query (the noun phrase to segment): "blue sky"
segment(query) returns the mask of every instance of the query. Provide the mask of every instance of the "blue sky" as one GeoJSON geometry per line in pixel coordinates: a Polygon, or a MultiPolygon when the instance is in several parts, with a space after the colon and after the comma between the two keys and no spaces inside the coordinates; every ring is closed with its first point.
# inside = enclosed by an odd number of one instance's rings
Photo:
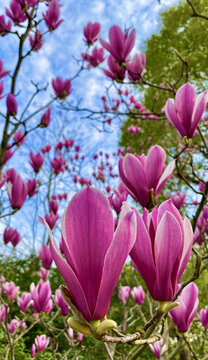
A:
{"type": "MultiPolygon", "coordinates": [[[[136,28],[136,42],[133,53],[140,52],[143,47],[143,41],[160,28],[159,21],[159,13],[167,7],[178,3],[178,0],[161,0],[160,6],[157,0],[76,0],[61,0],[61,17],[64,21],[59,28],[52,33],[47,35],[43,47],[36,53],[25,60],[24,67],[20,72],[17,87],[19,112],[23,109],[26,100],[33,89],[30,80],[44,84],[49,83],[49,91],[43,96],[41,95],[36,103],[31,106],[31,111],[44,104],[51,98],[51,79],[57,76],[70,79],[76,72],[78,68],[73,58],[81,59],[81,52],[85,52],[85,46],[83,40],[83,29],[88,21],[97,21],[101,23],[101,37],[108,40],[108,30],[114,23],[124,28],[136,28]]],[[[68,114],[64,124],[64,137],[75,138],[82,143],[88,153],[100,149],[113,152],[117,147],[119,136],[119,127],[112,126],[114,131],[106,137],[106,134],[97,132],[91,125],[89,121],[82,119],[78,113],[68,114]]],[[[104,95],[105,89],[110,83],[101,70],[97,69],[92,69],[81,74],[72,84],[73,91],[68,99],[73,102],[82,99],[82,105],[92,109],[100,110],[102,105],[101,96],[104,95]]],[[[30,150],[38,152],[45,139],[50,143],[53,136],[58,142],[60,129],[63,128],[63,123],[54,107],[52,113],[53,122],[46,133],[39,131],[35,137],[29,136],[26,141],[25,148],[21,153],[21,157],[15,154],[14,158],[8,163],[10,168],[18,163],[21,170],[23,156],[27,156],[30,150]]],[[[17,60],[17,42],[14,36],[9,35],[0,39],[0,56],[6,69],[13,69],[17,60]]],[[[28,206],[15,215],[22,227],[24,240],[21,244],[28,243],[28,229],[25,220],[28,215],[28,206]]],[[[5,13],[5,7],[9,7],[10,0],[0,0],[0,15],[5,13]]],[[[9,76],[5,81],[5,93],[9,91],[9,76]]],[[[28,174],[33,174],[28,163],[24,171],[28,174]]],[[[0,100],[1,112],[5,107],[5,100],[0,100]]],[[[41,23],[40,27],[42,31],[46,30],[45,24],[41,23]]],[[[41,3],[42,12],[46,12],[46,7],[41,3]]],[[[28,41],[25,48],[29,48],[28,41]]]]}

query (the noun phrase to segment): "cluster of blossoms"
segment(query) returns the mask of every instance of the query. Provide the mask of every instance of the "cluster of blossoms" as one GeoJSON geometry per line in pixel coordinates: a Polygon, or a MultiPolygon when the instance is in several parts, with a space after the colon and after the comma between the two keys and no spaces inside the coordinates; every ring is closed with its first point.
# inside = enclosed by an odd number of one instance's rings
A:
{"type": "Polygon", "coordinates": [[[132,289],[128,286],[122,286],[119,288],[118,297],[120,301],[124,304],[126,304],[129,298],[130,294],[132,295],[134,302],[140,304],[138,305],[142,305],[144,302],[145,298],[145,294],[142,286],[140,285],[138,286],[132,288],[132,289]]]}

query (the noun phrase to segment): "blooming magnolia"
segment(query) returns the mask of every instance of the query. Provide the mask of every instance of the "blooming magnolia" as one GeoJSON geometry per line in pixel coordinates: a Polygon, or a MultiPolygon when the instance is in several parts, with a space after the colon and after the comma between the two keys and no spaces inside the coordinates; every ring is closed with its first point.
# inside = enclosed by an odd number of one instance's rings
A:
{"type": "Polygon", "coordinates": [[[49,336],[47,339],[46,336],[47,335],[43,334],[41,335],[36,337],[35,340],[35,344],[37,348],[37,349],[41,354],[48,345],[50,340],[49,336]]]}
{"type": "Polygon", "coordinates": [[[121,286],[119,289],[118,296],[119,300],[124,304],[126,304],[128,300],[131,290],[129,286],[121,286]]]}
{"type": "Polygon", "coordinates": [[[49,107],[46,111],[41,118],[40,127],[46,127],[48,126],[50,122],[51,112],[51,107],[49,107]]]}
{"type": "Polygon", "coordinates": [[[131,290],[131,294],[135,302],[141,305],[144,303],[145,298],[145,294],[142,286],[140,285],[136,287],[135,287],[131,290]]]}
{"type": "Polygon", "coordinates": [[[180,87],[176,94],[175,101],[169,98],[166,103],[165,108],[165,112],[166,116],[179,133],[181,137],[187,136],[189,138],[193,138],[196,129],[201,119],[203,113],[206,107],[207,97],[207,93],[206,91],[197,96],[196,95],[194,87],[189,83],[187,83],[180,87]]]}
{"type": "Polygon", "coordinates": [[[119,26],[114,25],[110,28],[109,33],[109,43],[108,43],[104,40],[100,38],[100,42],[103,47],[108,51],[110,52],[110,53],[118,63],[122,63],[126,61],[128,56],[132,49],[134,45],[136,33],[135,29],[134,29],[129,33],[128,29],[124,34],[119,26]]]}
{"type": "Polygon", "coordinates": [[[189,328],[197,311],[199,303],[198,296],[198,288],[194,283],[190,283],[182,290],[177,299],[179,303],[179,305],[170,311],[170,315],[174,323],[177,327],[180,332],[184,332],[188,331],[189,328]]]}
{"type": "Polygon", "coordinates": [[[3,282],[2,284],[2,288],[5,294],[9,297],[9,301],[12,301],[18,292],[20,288],[20,287],[15,285],[13,281],[9,282],[3,282]]]}
{"type": "Polygon", "coordinates": [[[104,52],[102,48],[100,48],[94,47],[91,55],[86,53],[82,53],[82,58],[89,63],[88,68],[89,70],[92,67],[96,67],[105,60],[104,56],[104,52]]]}
{"type": "Polygon", "coordinates": [[[103,70],[106,76],[118,82],[123,82],[123,81],[125,77],[126,70],[125,69],[120,67],[116,62],[114,58],[110,55],[108,58],[108,64],[109,68],[108,70],[104,69],[103,70]]]}
{"type": "Polygon", "coordinates": [[[164,354],[166,350],[166,345],[163,345],[164,343],[163,339],[159,339],[161,340],[154,342],[154,343],[149,345],[151,350],[157,359],[160,359],[160,356],[164,354]]]}
{"type": "Polygon", "coordinates": [[[33,168],[36,173],[38,173],[42,166],[44,162],[44,159],[39,152],[37,154],[33,154],[32,150],[29,155],[30,157],[30,164],[33,168]]]}
{"type": "Polygon", "coordinates": [[[17,297],[17,303],[21,311],[25,312],[31,304],[31,294],[27,292],[23,292],[22,296],[21,297],[17,297]]]}
{"type": "Polygon", "coordinates": [[[124,158],[122,156],[119,160],[119,172],[121,180],[127,190],[132,197],[144,207],[148,206],[150,201],[149,196],[149,192],[152,188],[154,191],[156,196],[159,194],[171,175],[175,164],[174,160],[164,169],[166,154],[164,150],[160,146],[156,145],[151,147],[147,155],[148,156],[127,153],[124,158]]]}
{"type": "Polygon", "coordinates": [[[41,249],[39,253],[40,258],[44,267],[44,268],[49,270],[51,267],[52,262],[53,260],[51,254],[51,252],[49,248],[46,244],[44,244],[41,249]]]}
{"type": "Polygon", "coordinates": [[[6,102],[8,115],[15,116],[17,113],[17,102],[14,95],[11,93],[10,92],[7,96],[6,102]]]}
{"type": "Polygon", "coordinates": [[[96,22],[95,23],[89,22],[88,23],[84,28],[85,43],[89,46],[96,42],[98,38],[98,34],[99,34],[101,28],[100,23],[96,22]]]}
{"type": "Polygon", "coordinates": [[[49,4],[47,12],[44,14],[43,15],[46,25],[49,29],[51,31],[55,30],[63,21],[64,20],[59,20],[60,14],[60,10],[61,4],[60,6],[59,0],[52,0],[49,4]]]}
{"type": "Polygon", "coordinates": [[[53,304],[51,298],[51,291],[49,282],[44,282],[46,283],[40,282],[39,283],[35,288],[35,286],[33,282],[30,286],[30,291],[32,299],[33,300],[32,305],[34,309],[37,313],[44,312],[45,312],[49,313],[51,310],[53,306],[53,304]]]}
{"type": "Polygon", "coordinates": [[[161,204],[159,208],[156,206],[150,215],[145,208],[143,218],[136,210],[137,220],[137,238],[134,246],[130,254],[132,260],[136,268],[144,280],[153,299],[160,301],[171,301],[176,293],[178,283],[184,271],[190,257],[193,243],[193,232],[191,224],[186,217],[183,222],[179,212],[172,203],[170,199],[161,204]]]}
{"type": "Polygon", "coordinates": [[[140,82],[141,78],[144,74],[145,72],[146,58],[144,53],[140,53],[142,54],[138,54],[134,55],[133,59],[127,61],[126,65],[128,72],[128,76],[131,82],[140,82]]]}
{"type": "Polygon", "coordinates": [[[111,297],[117,281],[128,254],[134,243],[135,239],[135,214],[126,203],[123,207],[117,229],[114,235],[114,224],[113,215],[107,197],[100,191],[91,187],[87,187],[75,195],[70,202],[63,216],[62,223],[63,249],[66,260],[62,257],[61,253],[55,243],[50,229],[45,223],[50,235],[50,246],[52,255],[55,262],[69,289],[71,295],[70,297],[72,302],[88,321],[102,319],[108,311],[111,297]]]}
{"type": "Polygon", "coordinates": [[[171,192],[171,199],[175,207],[178,209],[182,208],[185,203],[186,203],[185,198],[186,200],[186,194],[183,194],[179,191],[177,191],[176,194],[172,194],[171,192]]]}
{"type": "Polygon", "coordinates": [[[13,334],[16,332],[19,327],[21,323],[18,319],[12,319],[10,323],[8,325],[8,330],[13,334]]]}
{"type": "Polygon", "coordinates": [[[121,181],[120,182],[117,189],[114,189],[114,193],[112,194],[108,197],[110,204],[112,207],[116,212],[118,214],[120,213],[122,205],[123,202],[127,200],[128,194],[128,193],[121,181]]]}
{"type": "Polygon", "coordinates": [[[37,51],[42,47],[43,43],[43,36],[40,30],[37,30],[35,34],[34,33],[34,37],[30,35],[29,34],[29,39],[30,45],[32,49],[32,50],[37,51]]]}
{"type": "Polygon", "coordinates": [[[11,242],[14,248],[18,244],[20,240],[20,236],[17,230],[10,228],[5,228],[4,233],[4,243],[7,244],[9,242],[11,242]]]}
{"type": "Polygon", "coordinates": [[[54,213],[55,212],[50,212],[52,213],[46,213],[45,215],[45,219],[51,229],[51,230],[55,227],[56,223],[59,218],[59,215],[54,213]]]}
{"type": "Polygon", "coordinates": [[[18,25],[19,23],[23,22],[27,19],[27,15],[23,12],[21,7],[19,3],[15,0],[12,0],[10,4],[10,10],[6,8],[6,14],[13,22],[13,23],[18,25]]]}
{"type": "Polygon", "coordinates": [[[12,23],[10,19],[6,25],[5,18],[5,17],[6,16],[2,15],[0,17],[0,36],[2,36],[2,37],[9,33],[11,29],[12,23]]]}
{"type": "Polygon", "coordinates": [[[31,197],[33,197],[38,191],[38,184],[36,179],[29,179],[27,183],[28,196],[31,197]]]}
{"type": "Polygon", "coordinates": [[[71,83],[69,79],[63,80],[59,77],[55,78],[57,79],[52,79],[52,85],[55,93],[57,97],[63,100],[64,99],[71,93],[71,83]]]}
{"type": "Polygon", "coordinates": [[[201,309],[199,316],[198,314],[198,317],[199,321],[200,321],[203,326],[203,327],[208,328],[208,306],[205,307],[207,308],[201,309]]]}
{"type": "Polygon", "coordinates": [[[13,137],[14,142],[18,144],[16,145],[19,146],[23,144],[25,142],[26,138],[23,132],[21,131],[23,130],[19,130],[17,131],[16,131],[13,137]]]}
{"type": "Polygon", "coordinates": [[[27,193],[28,193],[27,189],[27,185],[22,179],[19,175],[16,175],[11,183],[11,181],[8,182],[8,193],[10,202],[13,209],[17,209],[19,210],[23,205],[26,199],[27,193]]]}

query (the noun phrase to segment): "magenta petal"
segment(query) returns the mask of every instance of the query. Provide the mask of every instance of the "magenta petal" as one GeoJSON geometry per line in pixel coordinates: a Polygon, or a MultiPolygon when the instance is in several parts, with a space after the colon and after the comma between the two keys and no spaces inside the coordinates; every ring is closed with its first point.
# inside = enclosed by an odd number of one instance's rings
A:
{"type": "MultiPolygon", "coordinates": [[[[144,169],[140,162],[135,156],[131,154],[127,154],[123,160],[123,164],[122,168],[123,172],[120,172],[120,176],[123,182],[128,188],[128,190],[135,200],[139,202],[142,206],[145,206],[148,200],[148,188],[146,184],[146,180],[145,176],[144,169]],[[122,179],[127,179],[128,177],[128,182],[122,179]],[[130,184],[130,187],[128,187],[128,184],[130,184]]],[[[119,172],[121,168],[119,165],[119,172]]],[[[119,164],[120,166],[120,162],[119,160],[119,164]]]]}
{"type": "Polygon", "coordinates": [[[173,298],[176,290],[177,282],[177,276],[178,268],[181,258],[182,249],[183,243],[183,237],[180,225],[179,224],[174,215],[167,211],[166,211],[161,220],[159,224],[156,232],[155,241],[155,262],[157,265],[156,269],[157,273],[156,276],[155,291],[158,296],[153,298],[160,301],[167,301],[167,300],[171,301],[173,298]]]}
{"type": "Polygon", "coordinates": [[[105,49],[112,54],[113,50],[111,46],[111,45],[101,38],[99,38],[99,40],[104,49],[105,49]]]}
{"type": "Polygon", "coordinates": [[[146,283],[150,293],[153,292],[154,286],[154,280],[152,280],[156,278],[156,272],[154,260],[154,255],[152,249],[152,245],[150,237],[147,229],[144,223],[140,214],[136,210],[137,222],[137,236],[136,241],[133,248],[130,253],[131,258],[136,268],[146,283]]]}
{"type": "Polygon", "coordinates": [[[180,212],[178,210],[174,205],[171,199],[165,201],[159,206],[158,219],[158,225],[160,221],[165,212],[168,211],[173,214],[179,223],[181,228],[182,234],[184,234],[183,222],[181,216],[180,212]]]}
{"type": "Polygon", "coordinates": [[[178,283],[185,269],[191,255],[192,248],[193,244],[193,231],[192,226],[189,220],[185,217],[183,225],[184,227],[184,240],[183,251],[181,259],[180,266],[178,271],[178,275],[177,279],[178,283]]]}
{"type": "Polygon", "coordinates": [[[199,122],[200,122],[202,115],[206,107],[206,103],[207,93],[206,91],[197,96],[193,112],[192,117],[192,122],[190,130],[190,137],[193,137],[194,135],[194,133],[197,127],[199,122]]]}
{"type": "Polygon", "coordinates": [[[102,275],[104,259],[113,237],[114,229],[114,223],[113,216],[108,199],[102,192],[94,188],[87,187],[87,188],[78,193],[73,197],[68,206],[65,214],[64,229],[66,236],[66,240],[70,249],[73,260],[77,267],[78,271],[77,275],[86,297],[90,312],[93,314],[102,275]]]}
{"type": "Polygon", "coordinates": [[[182,138],[183,137],[186,136],[186,131],[178,117],[177,113],[176,112],[175,107],[174,100],[169,98],[166,103],[165,108],[165,113],[167,118],[172,124],[178,132],[182,138]]]}
{"type": "Polygon", "coordinates": [[[148,188],[151,189],[151,188],[156,189],[156,187],[158,183],[163,170],[164,165],[166,157],[166,153],[165,152],[160,146],[156,145],[151,147],[148,153],[145,164],[145,172],[148,188]]]}
{"type": "Polygon", "coordinates": [[[92,316],[89,310],[85,295],[80,283],[76,275],[73,270],[67,263],[63,258],[54,240],[53,235],[50,228],[47,223],[43,219],[39,217],[40,222],[47,228],[50,238],[50,248],[52,256],[67,286],[68,286],[69,290],[72,294],[76,294],[77,295],[73,297],[74,302],[77,307],[82,313],[87,320],[91,320],[92,316]]]}
{"type": "Polygon", "coordinates": [[[102,278],[98,295],[96,307],[93,316],[94,319],[99,319],[103,317],[107,312],[109,307],[111,297],[118,279],[128,255],[132,248],[135,242],[136,238],[136,217],[134,211],[130,211],[125,215],[119,223],[112,242],[106,254],[104,263],[103,270],[102,278]]]}
{"type": "Polygon", "coordinates": [[[194,108],[196,97],[195,90],[193,86],[189,83],[186,83],[177,91],[175,99],[175,104],[177,113],[183,126],[186,131],[186,135],[189,131],[191,127],[191,123],[192,115],[194,108]]]}
{"type": "Polygon", "coordinates": [[[119,26],[114,25],[114,26],[111,27],[109,31],[109,38],[111,46],[115,55],[111,54],[119,61],[121,59],[122,59],[124,44],[124,36],[119,26]]]}
{"type": "Polygon", "coordinates": [[[185,322],[187,323],[189,322],[191,323],[196,313],[198,307],[198,303],[196,302],[198,295],[198,287],[193,283],[191,283],[186,286],[185,291],[183,290],[180,297],[182,300],[186,308],[185,318],[185,322]]]}
{"type": "Polygon", "coordinates": [[[124,51],[123,50],[124,54],[125,59],[128,56],[132,49],[134,45],[136,36],[136,31],[137,30],[133,29],[130,34],[127,38],[125,42],[124,51]]]}
{"type": "Polygon", "coordinates": [[[175,160],[172,161],[172,162],[167,165],[160,179],[156,189],[156,195],[160,195],[159,194],[165,185],[172,174],[175,164],[175,160]]]}

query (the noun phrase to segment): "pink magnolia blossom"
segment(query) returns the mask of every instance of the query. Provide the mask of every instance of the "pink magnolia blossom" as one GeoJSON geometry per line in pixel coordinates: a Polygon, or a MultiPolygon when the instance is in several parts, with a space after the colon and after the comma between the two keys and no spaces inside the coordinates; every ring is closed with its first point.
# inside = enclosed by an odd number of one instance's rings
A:
{"type": "Polygon", "coordinates": [[[49,123],[50,123],[51,113],[51,107],[49,107],[46,111],[41,118],[40,127],[48,127],[49,123]]]}
{"type": "Polygon", "coordinates": [[[120,67],[116,62],[114,58],[110,55],[108,58],[108,62],[109,70],[103,69],[103,71],[107,77],[111,78],[111,79],[116,81],[119,82],[123,82],[124,78],[125,78],[125,74],[126,70],[125,69],[120,67]]]}
{"type": "Polygon", "coordinates": [[[151,147],[146,157],[143,153],[143,155],[131,154],[127,153],[124,158],[122,156],[119,160],[119,172],[121,180],[129,193],[133,198],[135,200],[140,203],[142,207],[148,206],[149,198],[149,191],[153,189],[157,197],[170,177],[172,173],[175,163],[174,159],[171,163],[169,163],[165,169],[164,167],[166,156],[165,152],[160,146],[156,145],[151,147]]]}
{"type": "Polygon", "coordinates": [[[146,62],[146,58],[144,53],[140,53],[142,54],[137,55],[139,54],[134,55],[133,59],[126,62],[126,66],[128,71],[128,76],[131,82],[140,82],[143,75],[144,75],[146,62]]]}
{"type": "Polygon", "coordinates": [[[26,327],[26,322],[23,320],[21,323],[21,330],[24,330],[26,327]]]}
{"type": "Polygon", "coordinates": [[[8,325],[8,330],[13,334],[15,333],[20,326],[21,323],[20,322],[18,319],[12,319],[10,323],[8,325]]]}
{"type": "Polygon", "coordinates": [[[78,332],[77,335],[77,340],[78,342],[82,342],[83,340],[84,335],[82,333],[78,332]]]}
{"type": "Polygon", "coordinates": [[[116,212],[118,214],[120,213],[123,202],[127,200],[128,194],[127,190],[126,189],[122,183],[123,182],[120,182],[117,189],[114,189],[114,193],[109,196],[108,198],[111,206],[116,212]]]}
{"type": "Polygon", "coordinates": [[[2,288],[5,294],[9,297],[9,301],[12,301],[18,292],[20,288],[20,287],[15,285],[13,281],[9,282],[5,282],[2,284],[2,288]]]}
{"type": "Polygon", "coordinates": [[[184,205],[186,203],[185,198],[186,200],[186,194],[183,194],[179,191],[177,191],[176,194],[172,194],[171,192],[171,199],[174,205],[174,207],[175,205],[177,209],[181,209],[184,205]]]}
{"type": "Polygon", "coordinates": [[[12,20],[15,25],[18,25],[19,23],[24,22],[27,18],[27,16],[23,11],[20,5],[16,0],[12,0],[10,4],[10,9],[9,11],[6,7],[6,15],[12,20]]]}
{"type": "Polygon", "coordinates": [[[88,46],[92,45],[93,44],[97,41],[99,32],[101,28],[100,23],[96,22],[95,23],[89,22],[88,23],[84,29],[84,34],[85,38],[84,40],[88,46]]]}
{"type": "Polygon", "coordinates": [[[43,267],[41,267],[39,271],[40,272],[37,272],[38,275],[40,279],[44,282],[46,282],[48,280],[49,276],[49,271],[48,271],[43,267]]]}
{"type": "Polygon", "coordinates": [[[45,334],[43,334],[43,335],[37,336],[35,339],[35,344],[37,348],[37,350],[41,353],[43,352],[48,345],[50,340],[49,336],[47,339],[45,334]]]}
{"type": "Polygon", "coordinates": [[[136,133],[136,134],[140,132],[141,130],[138,126],[131,125],[131,126],[127,128],[129,129],[127,129],[129,133],[136,133]]]}
{"type": "Polygon", "coordinates": [[[30,157],[30,164],[33,168],[36,173],[38,173],[40,170],[44,162],[44,158],[41,155],[39,151],[37,154],[33,154],[32,150],[29,155],[30,157]]]}
{"type": "Polygon", "coordinates": [[[31,349],[31,358],[35,358],[36,348],[34,343],[33,342],[31,349]]]}
{"type": "MultiPolygon", "coordinates": [[[[108,311],[112,294],[121,271],[129,252],[133,245],[135,240],[135,214],[127,204],[123,205],[120,218],[116,232],[114,234],[114,224],[113,215],[107,197],[100,191],[91,187],[87,187],[75,195],[70,202],[63,216],[62,223],[62,234],[63,238],[65,259],[62,256],[60,251],[55,243],[51,230],[46,224],[50,237],[50,247],[53,258],[70,291],[72,300],[74,304],[88,321],[102,319],[108,311]]],[[[42,223],[44,219],[40,219],[42,223]]]]}
{"type": "Polygon", "coordinates": [[[129,286],[120,286],[118,293],[118,297],[120,301],[124,304],[126,304],[129,298],[131,290],[129,286]]]}
{"type": "Polygon", "coordinates": [[[58,98],[63,100],[64,99],[71,93],[71,83],[69,79],[63,80],[59,77],[55,78],[57,79],[52,79],[52,85],[55,93],[58,98]]]}
{"type": "Polygon", "coordinates": [[[57,214],[58,210],[58,204],[56,200],[52,199],[50,199],[49,204],[49,211],[55,213],[53,214],[57,214]]]}
{"type": "Polygon", "coordinates": [[[60,172],[64,172],[65,170],[66,161],[65,160],[61,155],[58,159],[58,157],[54,157],[54,158],[55,159],[51,160],[51,165],[53,169],[53,171],[57,176],[60,172]]]}
{"type": "Polygon", "coordinates": [[[30,45],[33,51],[38,51],[43,45],[43,36],[40,30],[37,30],[35,34],[34,35],[34,36],[29,35],[29,39],[30,45]]]}
{"type": "Polygon", "coordinates": [[[13,183],[13,182],[15,179],[17,175],[17,173],[15,169],[13,168],[12,168],[6,171],[7,181],[8,183],[9,181],[13,183]]]}
{"type": "Polygon", "coordinates": [[[45,215],[45,219],[51,230],[55,227],[56,223],[59,218],[59,215],[54,213],[55,212],[50,212],[52,213],[46,213],[45,215]]]}
{"type": "Polygon", "coordinates": [[[203,326],[204,328],[208,328],[208,306],[206,306],[203,310],[202,308],[199,315],[197,315],[199,320],[203,326]]]}
{"type": "Polygon", "coordinates": [[[94,47],[91,55],[86,53],[81,53],[83,60],[87,61],[89,63],[88,68],[89,70],[92,67],[96,67],[105,60],[104,56],[104,52],[102,48],[100,48],[94,47]]]}
{"type": "Polygon", "coordinates": [[[53,261],[50,249],[46,244],[44,244],[41,249],[39,253],[40,258],[44,267],[44,268],[49,270],[51,268],[52,262],[53,261]]]}
{"type": "Polygon", "coordinates": [[[51,291],[49,282],[46,282],[44,283],[40,281],[36,287],[35,286],[33,282],[30,286],[30,291],[32,299],[33,300],[32,305],[34,309],[37,313],[44,312],[48,313],[52,310],[53,304],[51,298],[51,291]]]}
{"type": "Polygon", "coordinates": [[[4,322],[6,319],[6,309],[3,303],[0,307],[0,322],[4,322]]]}
{"type": "Polygon", "coordinates": [[[100,38],[100,42],[103,47],[108,51],[110,52],[110,53],[118,63],[122,63],[126,61],[128,56],[130,53],[134,45],[136,33],[135,29],[134,29],[129,33],[128,29],[124,34],[119,26],[114,25],[110,28],[109,33],[109,43],[100,38]]]}
{"type": "Polygon", "coordinates": [[[61,314],[63,316],[67,316],[69,311],[69,307],[67,303],[65,301],[61,295],[61,293],[60,289],[57,289],[55,293],[55,301],[56,305],[60,308],[61,314]]]}
{"type": "Polygon", "coordinates": [[[11,20],[10,19],[6,25],[5,19],[5,15],[1,15],[0,18],[0,36],[2,36],[2,37],[6,35],[10,32],[12,24],[11,20]]]}
{"type": "Polygon", "coordinates": [[[17,297],[17,303],[21,311],[25,312],[31,304],[31,294],[27,292],[23,292],[22,296],[21,297],[17,297]]]}
{"type": "Polygon", "coordinates": [[[131,294],[135,302],[141,305],[144,303],[145,298],[145,294],[142,286],[140,285],[136,287],[135,287],[131,290],[131,294]]]}
{"type": "Polygon", "coordinates": [[[176,300],[176,301],[180,303],[178,306],[171,310],[169,314],[171,317],[174,323],[177,327],[180,333],[181,332],[187,332],[193,320],[193,319],[197,312],[199,303],[198,296],[198,287],[193,283],[189,283],[181,292],[176,300]]]}
{"type": "Polygon", "coordinates": [[[3,69],[3,63],[1,59],[0,60],[0,79],[4,77],[10,73],[10,71],[7,71],[3,69]]]}
{"type": "Polygon", "coordinates": [[[28,195],[29,197],[33,197],[38,191],[38,184],[36,179],[29,179],[27,183],[28,195]]]}
{"type": "Polygon", "coordinates": [[[191,254],[193,239],[193,230],[190,222],[186,217],[183,222],[179,212],[173,204],[171,200],[167,200],[158,207],[156,206],[150,215],[146,209],[144,209],[143,219],[137,210],[136,212],[137,220],[137,238],[134,246],[130,254],[132,260],[134,265],[145,282],[152,298],[158,301],[171,301],[177,290],[178,283],[185,269],[191,254]]]}
{"type": "Polygon", "coordinates": [[[160,359],[160,356],[164,354],[166,350],[166,345],[163,345],[164,343],[163,339],[159,339],[161,340],[154,342],[154,343],[149,345],[151,350],[157,359],[160,359]]]}
{"type": "Polygon", "coordinates": [[[49,152],[50,152],[50,151],[52,147],[49,143],[48,145],[44,146],[41,150],[43,154],[45,154],[49,152]]]}
{"type": "Polygon", "coordinates": [[[194,88],[189,82],[180,87],[176,94],[175,101],[169,98],[166,103],[165,108],[165,113],[167,118],[172,124],[178,132],[181,137],[187,136],[189,138],[193,138],[195,134],[195,131],[201,119],[203,113],[206,107],[207,97],[207,92],[205,91],[196,97],[196,94],[194,88]]]}
{"type": "Polygon", "coordinates": [[[52,0],[49,4],[47,12],[44,14],[43,15],[46,25],[49,29],[51,31],[55,30],[63,21],[64,20],[59,20],[60,14],[60,9],[61,5],[58,0],[52,0]]]}
{"type": "Polygon", "coordinates": [[[15,116],[17,113],[17,103],[15,97],[12,93],[9,93],[7,96],[6,102],[8,115],[15,116]]]}
{"type": "Polygon", "coordinates": [[[4,236],[4,243],[7,244],[9,242],[11,242],[14,248],[18,244],[20,240],[20,236],[17,230],[16,229],[8,228],[9,227],[5,228],[3,238],[4,236]]]}
{"type": "Polygon", "coordinates": [[[16,144],[17,142],[17,146],[19,146],[23,144],[25,142],[26,138],[23,132],[21,131],[23,130],[19,130],[15,132],[13,136],[13,139],[16,144]]]}
{"type": "Polygon", "coordinates": [[[9,181],[8,184],[8,193],[10,202],[13,209],[17,209],[19,210],[23,205],[26,199],[27,193],[27,185],[18,174],[16,176],[12,182],[9,181]]]}
{"type": "Polygon", "coordinates": [[[37,6],[38,0],[16,0],[22,8],[22,9],[26,8],[24,7],[27,6],[27,8],[34,7],[36,4],[37,6]]]}

